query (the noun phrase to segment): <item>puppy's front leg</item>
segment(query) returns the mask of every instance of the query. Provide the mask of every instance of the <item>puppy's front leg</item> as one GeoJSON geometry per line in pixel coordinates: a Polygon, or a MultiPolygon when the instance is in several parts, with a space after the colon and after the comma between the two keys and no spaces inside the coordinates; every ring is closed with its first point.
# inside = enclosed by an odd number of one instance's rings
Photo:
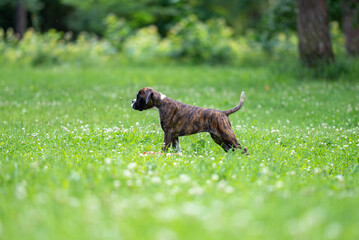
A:
{"type": "Polygon", "coordinates": [[[172,141],[172,147],[176,152],[180,152],[181,151],[180,146],[179,140],[178,136],[177,136],[173,138],[172,141]]]}
{"type": "Polygon", "coordinates": [[[164,133],[164,141],[162,147],[162,151],[165,152],[167,151],[170,144],[172,140],[173,135],[172,131],[168,131],[164,133]]]}

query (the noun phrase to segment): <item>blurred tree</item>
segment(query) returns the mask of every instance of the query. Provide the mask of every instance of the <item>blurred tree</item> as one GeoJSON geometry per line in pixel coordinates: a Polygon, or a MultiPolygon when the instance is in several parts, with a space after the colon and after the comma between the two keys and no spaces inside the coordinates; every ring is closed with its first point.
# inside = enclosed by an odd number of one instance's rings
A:
{"type": "Polygon", "coordinates": [[[41,0],[43,4],[43,8],[38,12],[39,18],[39,22],[40,30],[43,31],[48,31],[48,30],[53,28],[59,31],[70,31],[73,29],[68,28],[67,24],[65,19],[75,11],[73,7],[66,5],[61,2],[61,0],[41,0]]]}
{"type": "Polygon", "coordinates": [[[15,23],[15,31],[18,35],[20,39],[24,37],[23,36],[26,30],[27,26],[27,12],[25,4],[23,1],[18,1],[16,4],[15,23]]]}
{"type": "Polygon", "coordinates": [[[328,64],[334,62],[334,56],[332,48],[329,30],[329,21],[326,2],[325,0],[297,0],[298,8],[297,23],[298,29],[299,49],[300,57],[304,64],[310,67],[314,67],[318,65],[323,63],[328,64]]]}
{"type": "MultiPolygon", "coordinates": [[[[264,17],[262,19],[262,24],[258,27],[256,29],[258,39],[261,43],[264,48],[265,49],[270,51],[276,43],[276,37],[279,32],[283,33],[297,31],[297,23],[296,18],[298,11],[297,5],[296,1],[290,0],[272,0],[269,5],[269,9],[265,13],[264,17]]],[[[349,0],[326,0],[327,5],[328,9],[329,19],[332,21],[338,22],[343,31],[343,2],[347,1],[349,0]]],[[[358,13],[356,16],[359,17],[358,13]]]]}
{"type": "Polygon", "coordinates": [[[18,35],[19,38],[22,38],[24,33],[25,32],[28,25],[28,12],[32,13],[31,14],[30,16],[32,21],[32,24],[35,28],[38,27],[38,18],[37,13],[43,6],[41,0],[0,0],[0,6],[4,6],[8,8],[10,7],[13,12],[14,10],[14,18],[15,22],[14,27],[15,27],[15,31],[18,35]]]}
{"type": "Polygon", "coordinates": [[[342,7],[343,5],[343,25],[344,31],[346,38],[346,49],[349,55],[355,56],[359,56],[359,0],[343,0],[342,7]]]}
{"type": "Polygon", "coordinates": [[[6,29],[12,26],[13,24],[13,15],[12,10],[13,6],[9,3],[9,1],[0,0],[0,28],[6,29]]]}

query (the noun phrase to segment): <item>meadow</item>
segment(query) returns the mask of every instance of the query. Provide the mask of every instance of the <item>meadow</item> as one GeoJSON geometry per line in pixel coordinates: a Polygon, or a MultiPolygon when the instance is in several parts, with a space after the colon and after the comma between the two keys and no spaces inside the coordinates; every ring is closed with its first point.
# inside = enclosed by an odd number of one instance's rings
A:
{"type": "Polygon", "coordinates": [[[292,69],[279,60],[276,64],[243,66],[195,66],[170,64],[163,66],[113,64],[83,67],[66,65],[34,67],[0,66],[0,240],[34,239],[156,239],[160,240],[201,239],[359,239],[359,86],[358,75],[345,75],[332,79],[316,78],[297,67],[292,69]],[[226,153],[205,133],[180,138],[182,154],[144,154],[149,151],[160,152],[163,136],[156,110],[140,112],[133,110],[130,106],[139,89],[150,86],[171,98],[192,105],[223,110],[237,106],[242,90],[247,94],[244,105],[240,111],[230,116],[233,129],[241,144],[249,149],[249,156],[236,152],[226,153]]]}

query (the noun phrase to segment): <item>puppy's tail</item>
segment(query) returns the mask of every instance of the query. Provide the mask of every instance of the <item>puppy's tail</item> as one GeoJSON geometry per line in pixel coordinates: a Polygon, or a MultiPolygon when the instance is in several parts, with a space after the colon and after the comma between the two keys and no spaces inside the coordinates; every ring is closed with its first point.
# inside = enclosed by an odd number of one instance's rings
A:
{"type": "Polygon", "coordinates": [[[227,116],[238,111],[243,105],[244,103],[245,93],[243,92],[242,91],[240,101],[238,105],[235,107],[231,109],[224,111],[223,111],[227,116]]]}

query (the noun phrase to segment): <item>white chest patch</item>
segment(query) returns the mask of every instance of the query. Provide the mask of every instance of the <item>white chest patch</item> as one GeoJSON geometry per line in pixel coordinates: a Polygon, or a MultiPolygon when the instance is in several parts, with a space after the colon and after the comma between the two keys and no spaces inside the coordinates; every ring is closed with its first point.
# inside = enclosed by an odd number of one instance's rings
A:
{"type": "Polygon", "coordinates": [[[166,99],[166,95],[165,95],[161,93],[160,94],[161,99],[162,101],[165,97],[166,99]]]}

